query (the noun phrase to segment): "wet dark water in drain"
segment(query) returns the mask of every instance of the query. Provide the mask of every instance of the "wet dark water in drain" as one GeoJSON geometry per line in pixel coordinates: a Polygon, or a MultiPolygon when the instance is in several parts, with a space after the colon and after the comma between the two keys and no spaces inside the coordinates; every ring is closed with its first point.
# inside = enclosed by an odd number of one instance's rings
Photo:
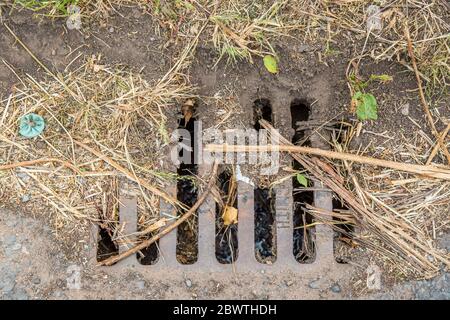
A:
{"type": "Polygon", "coordinates": [[[270,100],[264,98],[260,98],[260,99],[255,100],[253,106],[254,127],[257,131],[258,130],[262,129],[259,123],[259,120],[263,119],[267,121],[272,124],[272,109],[271,105],[270,100]]]}
{"type": "Polygon", "coordinates": [[[112,256],[116,255],[119,253],[119,249],[117,245],[112,241],[112,238],[109,232],[106,228],[99,227],[98,241],[97,252],[97,261],[102,261],[107,259],[112,256]]]}
{"type": "MultiPolygon", "coordinates": [[[[276,246],[274,242],[275,236],[275,194],[272,189],[264,188],[256,188],[254,191],[254,203],[255,225],[255,256],[258,261],[264,263],[271,262],[275,262],[276,258],[276,246]]],[[[253,106],[254,127],[257,131],[262,129],[259,120],[264,119],[273,125],[272,116],[272,107],[269,99],[261,98],[254,101],[253,106]]]]}
{"type": "MultiPolygon", "coordinates": [[[[194,125],[196,118],[192,116],[194,112],[194,107],[182,106],[183,117],[179,120],[179,129],[186,129],[189,133],[189,138],[187,142],[185,138],[182,142],[193,150],[191,151],[184,149],[180,150],[179,154],[179,158],[181,162],[177,171],[179,178],[177,182],[177,200],[184,204],[187,208],[191,208],[197,200],[198,194],[198,190],[193,177],[197,175],[198,171],[197,165],[193,163],[195,159],[194,150],[194,125]]],[[[185,222],[180,225],[177,230],[177,245],[176,250],[177,260],[183,264],[192,264],[197,261],[198,253],[198,217],[195,213],[185,222]]],[[[178,212],[179,217],[188,210],[182,209],[178,212]]]]}
{"type": "MultiPolygon", "coordinates": [[[[145,248],[145,249],[141,250],[141,254],[139,253],[136,254],[137,259],[141,265],[151,265],[155,264],[158,260],[159,254],[158,245],[159,241],[156,241],[156,242],[145,248]]],[[[156,234],[151,234],[141,239],[143,241],[149,239],[156,234]]]]}
{"type": "MultiPolygon", "coordinates": [[[[225,264],[233,263],[238,258],[238,237],[237,239],[238,224],[233,224],[226,226],[223,223],[222,215],[224,208],[217,203],[216,204],[216,235],[215,240],[216,244],[216,258],[220,263],[225,264]]],[[[237,197],[236,192],[232,193],[232,199],[229,199],[228,195],[230,194],[230,187],[232,187],[232,179],[234,179],[233,174],[230,167],[222,167],[221,170],[223,170],[218,177],[217,185],[221,193],[221,197],[225,206],[228,202],[228,205],[236,209],[237,209],[237,197]]]]}
{"type": "MultiPolygon", "coordinates": [[[[297,261],[301,263],[310,263],[314,261],[315,255],[315,245],[312,235],[313,227],[305,227],[313,222],[312,216],[305,211],[304,208],[305,204],[313,204],[314,200],[314,192],[306,190],[304,186],[300,183],[296,177],[294,176],[292,180],[293,186],[293,199],[294,203],[293,214],[293,220],[294,230],[293,234],[294,244],[293,253],[297,261]]],[[[310,111],[310,107],[305,101],[298,99],[294,99],[291,104],[291,110],[292,128],[297,128],[296,122],[300,121],[306,121],[309,119],[310,111]]],[[[305,134],[303,130],[296,130],[296,131],[292,139],[293,144],[301,144],[305,146],[311,146],[308,140],[305,141],[305,134]]],[[[293,162],[293,168],[299,171],[303,171],[304,169],[295,159],[293,162]]],[[[311,187],[311,181],[308,181],[308,187],[311,187]]]]}
{"type": "Polygon", "coordinates": [[[261,262],[275,262],[276,258],[276,247],[274,243],[275,199],[275,193],[272,189],[262,188],[258,188],[254,190],[254,201],[255,223],[255,248],[257,260],[261,262]]]}
{"type": "MultiPolygon", "coordinates": [[[[337,230],[334,231],[333,246],[335,258],[336,262],[343,264],[347,263],[348,259],[347,257],[343,256],[339,253],[337,249],[339,245],[344,245],[348,246],[352,241],[354,233],[354,226],[347,223],[342,223],[346,220],[338,217],[333,217],[333,220],[339,224],[336,224],[337,230]]],[[[333,207],[333,211],[341,212],[349,210],[345,203],[335,195],[332,201],[333,207]]]]}

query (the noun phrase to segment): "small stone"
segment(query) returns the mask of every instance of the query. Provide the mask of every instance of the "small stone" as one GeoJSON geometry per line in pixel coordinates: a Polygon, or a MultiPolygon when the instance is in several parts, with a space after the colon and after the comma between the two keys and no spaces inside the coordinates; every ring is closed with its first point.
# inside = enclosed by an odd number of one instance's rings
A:
{"type": "Polygon", "coordinates": [[[293,285],[294,282],[291,280],[287,280],[286,282],[285,280],[285,285],[289,287],[293,285]]]}
{"type": "Polygon", "coordinates": [[[113,33],[114,31],[114,27],[110,27],[109,30],[110,33],[113,33]]]}
{"type": "Polygon", "coordinates": [[[7,246],[11,246],[15,243],[17,239],[15,235],[10,235],[3,238],[3,243],[7,246]]]}
{"type": "Polygon", "coordinates": [[[56,56],[56,51],[54,48],[51,52],[52,57],[53,56],[56,56]]]}
{"type": "Polygon", "coordinates": [[[312,289],[318,289],[319,287],[319,279],[315,279],[317,280],[314,280],[310,282],[309,282],[308,286],[312,289]]]}
{"type": "Polygon", "coordinates": [[[145,281],[140,280],[142,281],[137,281],[136,284],[136,288],[140,290],[144,290],[145,288],[145,281]]]}
{"type": "Polygon", "coordinates": [[[401,110],[402,115],[407,116],[409,115],[409,107],[410,107],[409,103],[405,103],[407,104],[402,105],[401,110]]]}
{"type": "Polygon", "coordinates": [[[331,291],[335,293],[339,293],[341,292],[341,288],[339,284],[335,283],[337,284],[335,284],[331,287],[331,291]]]}
{"type": "Polygon", "coordinates": [[[32,178],[28,175],[29,174],[23,172],[19,172],[18,174],[17,172],[17,176],[23,181],[26,182],[32,178]]]}
{"type": "Polygon", "coordinates": [[[0,292],[2,292],[6,295],[10,294],[13,290],[15,286],[16,282],[16,273],[12,271],[8,270],[4,271],[2,271],[2,273],[0,277],[0,292]]]}
{"type": "Polygon", "coordinates": [[[15,227],[18,223],[19,222],[15,219],[10,219],[12,220],[7,220],[6,222],[6,226],[10,227],[11,228],[15,227]]]}
{"type": "Polygon", "coordinates": [[[185,283],[188,288],[191,288],[192,286],[192,281],[190,279],[186,279],[185,282],[185,283]]]}
{"type": "Polygon", "coordinates": [[[298,52],[302,53],[307,52],[311,50],[311,47],[309,45],[303,44],[298,47],[298,52]]]}
{"type": "Polygon", "coordinates": [[[25,203],[29,201],[30,201],[31,198],[30,195],[26,194],[22,196],[21,199],[22,202],[25,203]]]}
{"type": "Polygon", "coordinates": [[[37,285],[41,283],[41,279],[39,277],[35,276],[34,278],[33,276],[32,283],[36,285],[37,285]]]}
{"type": "Polygon", "coordinates": [[[9,248],[13,251],[19,251],[22,247],[23,246],[19,243],[17,243],[13,245],[9,248]]]}
{"type": "Polygon", "coordinates": [[[20,288],[21,289],[16,290],[12,296],[13,299],[16,300],[28,300],[29,298],[29,297],[27,293],[24,289],[20,288]]]}

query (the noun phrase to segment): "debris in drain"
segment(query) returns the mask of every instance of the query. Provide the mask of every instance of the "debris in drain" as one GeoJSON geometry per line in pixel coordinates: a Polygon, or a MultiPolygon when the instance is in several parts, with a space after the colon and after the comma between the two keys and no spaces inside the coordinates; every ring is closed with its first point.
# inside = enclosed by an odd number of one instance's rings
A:
{"type": "Polygon", "coordinates": [[[224,166],[220,168],[222,171],[218,177],[217,183],[221,196],[222,203],[216,203],[216,235],[215,239],[216,245],[216,257],[219,262],[223,264],[230,264],[237,260],[238,253],[238,242],[237,235],[238,223],[226,224],[230,221],[225,221],[224,217],[227,212],[237,213],[237,184],[233,168],[229,166],[224,166]]]}
{"type": "MultiPolygon", "coordinates": [[[[333,216],[334,235],[333,240],[333,246],[334,256],[337,263],[348,263],[351,255],[351,250],[356,245],[353,241],[354,229],[354,225],[349,223],[347,216],[351,217],[348,206],[344,202],[337,194],[333,194],[332,202],[334,215],[333,216]]],[[[331,140],[335,151],[341,152],[347,149],[354,133],[355,132],[348,130],[353,127],[343,122],[334,124],[330,129],[331,131],[331,140]]]]}
{"type": "MultiPolygon", "coordinates": [[[[292,180],[293,182],[293,222],[294,230],[293,239],[294,243],[293,248],[293,253],[296,260],[301,263],[312,263],[315,258],[315,246],[312,234],[315,227],[309,227],[313,221],[312,217],[305,209],[306,204],[312,205],[314,200],[314,191],[305,190],[306,188],[295,175],[292,180]]],[[[307,103],[299,99],[294,99],[291,104],[291,108],[292,127],[296,129],[297,123],[309,120],[310,109],[307,103]]],[[[309,142],[305,137],[305,130],[296,130],[291,142],[296,144],[309,146],[309,142]]],[[[293,169],[302,172],[305,170],[297,161],[293,160],[293,169]]],[[[307,181],[308,185],[311,181],[307,181]]]]}
{"type": "Polygon", "coordinates": [[[97,257],[97,261],[99,262],[107,259],[112,256],[116,255],[119,253],[119,249],[112,239],[110,232],[107,228],[104,228],[100,227],[99,230],[98,238],[97,257]]]}
{"type": "Polygon", "coordinates": [[[254,127],[256,130],[260,130],[261,128],[259,121],[259,120],[263,119],[269,122],[270,123],[272,123],[272,109],[271,104],[269,100],[264,98],[261,98],[254,101],[253,107],[254,127]]]}
{"type": "MultiPolygon", "coordinates": [[[[255,257],[259,262],[268,264],[276,262],[276,246],[274,242],[276,229],[275,226],[275,194],[272,189],[264,188],[256,188],[254,191],[254,203],[255,225],[255,257]]],[[[254,127],[257,131],[261,129],[260,120],[265,120],[272,124],[272,107],[269,99],[261,98],[254,101],[253,107],[254,119],[254,127]]]]}
{"type": "MultiPolygon", "coordinates": [[[[177,182],[177,199],[189,209],[196,203],[198,195],[198,190],[194,178],[198,170],[197,165],[193,163],[195,159],[194,150],[194,123],[196,119],[194,115],[195,111],[194,101],[189,99],[184,104],[181,109],[182,117],[179,121],[178,129],[186,129],[189,133],[189,141],[181,141],[187,148],[180,149],[179,156],[180,164],[177,171],[179,178],[177,182]]],[[[194,215],[180,225],[177,230],[177,245],[176,250],[177,260],[183,264],[192,264],[197,261],[198,253],[198,216],[194,215]]],[[[179,209],[178,216],[183,215],[187,209],[179,209]]]]}
{"type": "Polygon", "coordinates": [[[335,223],[333,244],[334,254],[336,262],[341,263],[348,263],[350,254],[349,251],[351,249],[356,245],[353,241],[354,225],[348,223],[348,220],[342,217],[338,217],[338,215],[344,215],[349,212],[348,208],[341,199],[335,198],[338,196],[334,194],[334,197],[332,201],[333,205],[333,211],[335,214],[333,217],[333,223],[335,223]]]}
{"type": "Polygon", "coordinates": [[[96,258],[99,263],[111,257],[119,254],[119,246],[113,239],[119,224],[118,208],[119,206],[117,199],[118,199],[118,184],[117,179],[113,178],[111,184],[105,187],[103,191],[106,196],[101,199],[103,203],[95,204],[99,217],[100,222],[98,231],[97,250],[96,258]]]}
{"type": "MultiPolygon", "coordinates": [[[[159,257],[158,246],[159,241],[156,241],[149,246],[137,253],[136,257],[140,264],[145,265],[153,265],[157,263],[159,257]]],[[[158,230],[156,230],[140,237],[139,238],[140,242],[149,239],[155,235],[157,235],[156,234],[158,230]]]]}
{"type": "Polygon", "coordinates": [[[275,193],[273,189],[263,188],[258,188],[254,190],[254,201],[255,223],[255,252],[257,260],[262,263],[274,263],[276,259],[276,255],[275,234],[276,230],[275,225],[275,193]]]}

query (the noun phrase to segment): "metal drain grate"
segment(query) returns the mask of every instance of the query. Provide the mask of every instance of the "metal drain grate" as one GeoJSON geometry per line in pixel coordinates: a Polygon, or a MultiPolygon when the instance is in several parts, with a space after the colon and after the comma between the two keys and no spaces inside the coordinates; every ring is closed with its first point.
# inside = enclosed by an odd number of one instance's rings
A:
{"type": "MultiPolygon", "coordinates": [[[[215,202],[210,195],[198,211],[199,218],[198,235],[198,259],[194,264],[186,265],[178,262],[176,256],[177,234],[174,230],[159,240],[159,256],[157,262],[152,265],[140,265],[135,254],[106,269],[129,267],[139,268],[146,271],[169,270],[173,269],[187,271],[220,272],[226,271],[247,272],[262,270],[277,272],[285,271],[304,272],[308,269],[327,268],[338,265],[333,256],[333,232],[329,227],[318,225],[315,229],[315,260],[310,263],[300,263],[295,260],[293,252],[292,182],[289,180],[275,187],[274,191],[276,195],[275,206],[276,223],[275,242],[277,255],[275,261],[271,264],[265,264],[257,261],[255,256],[254,207],[254,190],[252,186],[242,182],[238,182],[238,196],[239,224],[238,232],[239,254],[234,264],[222,264],[217,261],[215,253],[215,202]]],[[[134,234],[137,230],[137,199],[135,195],[128,193],[123,188],[120,195],[120,222],[124,227],[123,234],[134,234]]],[[[314,201],[316,206],[323,209],[332,210],[332,194],[328,191],[314,191],[314,201]]],[[[163,201],[160,207],[162,215],[176,215],[175,209],[163,201]]],[[[120,253],[128,249],[127,245],[122,245],[118,248],[120,253]]],[[[204,172],[208,172],[208,166],[203,166],[199,169],[204,172]]],[[[171,189],[175,195],[175,188],[171,189]]]]}
{"type": "MultiPolygon", "coordinates": [[[[261,271],[278,273],[283,272],[293,272],[301,274],[319,274],[340,268],[346,268],[346,264],[338,264],[334,258],[333,243],[334,234],[330,227],[323,225],[316,225],[312,237],[314,244],[314,259],[307,263],[299,263],[294,256],[293,184],[290,178],[274,187],[275,199],[275,228],[273,245],[276,246],[276,260],[268,264],[260,262],[256,259],[255,238],[255,224],[254,187],[244,182],[239,181],[237,189],[238,223],[237,233],[238,243],[238,255],[233,264],[221,264],[216,257],[216,204],[211,194],[203,203],[197,212],[198,216],[198,250],[197,261],[192,264],[181,264],[177,259],[177,234],[175,230],[161,238],[158,245],[159,253],[156,263],[149,265],[142,265],[134,254],[112,266],[102,268],[110,270],[116,270],[130,267],[144,273],[152,273],[161,271],[192,272],[250,272],[261,271]]],[[[137,197],[127,192],[128,188],[123,185],[120,194],[120,207],[119,211],[120,223],[124,226],[123,234],[131,234],[137,232],[137,197]]],[[[333,211],[332,193],[323,188],[320,182],[314,180],[314,206],[329,211],[333,211]]],[[[175,216],[178,214],[173,207],[161,200],[160,211],[160,217],[175,216]]],[[[313,147],[327,148],[317,134],[313,134],[309,141],[313,147]]],[[[208,173],[212,168],[208,165],[201,165],[197,168],[200,176],[208,173]]],[[[176,198],[176,184],[166,191],[176,198]]],[[[123,244],[119,249],[119,253],[126,251],[129,247],[123,244]]],[[[94,234],[98,237],[97,227],[94,234]]]]}

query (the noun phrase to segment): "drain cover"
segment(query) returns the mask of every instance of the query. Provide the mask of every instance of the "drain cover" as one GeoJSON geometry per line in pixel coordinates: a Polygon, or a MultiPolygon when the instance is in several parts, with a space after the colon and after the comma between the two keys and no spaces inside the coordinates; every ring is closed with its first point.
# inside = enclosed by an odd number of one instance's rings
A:
{"type": "MultiPolygon", "coordinates": [[[[159,255],[154,264],[148,265],[142,265],[137,259],[136,255],[132,255],[112,266],[102,268],[113,270],[131,267],[144,273],[154,273],[163,270],[167,271],[218,272],[253,272],[258,271],[277,272],[291,272],[303,274],[316,274],[347,267],[345,264],[338,264],[334,258],[333,247],[333,232],[330,227],[323,225],[316,225],[310,235],[314,250],[313,258],[301,263],[294,255],[294,210],[293,183],[290,178],[273,187],[274,199],[274,223],[272,243],[275,247],[276,257],[268,263],[259,262],[256,257],[255,242],[255,190],[253,186],[238,180],[237,193],[238,225],[237,231],[238,253],[233,263],[225,264],[218,261],[216,255],[216,204],[211,194],[197,211],[198,219],[198,249],[197,260],[192,264],[181,264],[177,259],[177,234],[175,230],[161,238],[158,243],[159,255]]],[[[137,232],[137,225],[138,215],[136,194],[128,193],[124,187],[120,193],[119,221],[123,227],[122,233],[130,235],[137,232]]],[[[329,211],[333,210],[332,193],[324,188],[319,182],[313,180],[313,199],[315,207],[329,211]]],[[[175,208],[161,200],[160,207],[160,217],[177,216],[175,208]]],[[[257,104],[260,108],[255,113],[255,117],[266,114],[272,118],[269,108],[271,104],[263,100],[259,99],[257,104]]],[[[327,144],[321,143],[317,133],[310,136],[308,143],[313,146],[325,148],[327,144]]],[[[196,169],[201,176],[211,171],[211,165],[201,164],[196,169]]],[[[124,243],[118,248],[119,254],[129,249],[130,244],[124,243]]],[[[175,184],[168,191],[173,197],[177,196],[175,184]]],[[[295,139],[302,138],[304,133],[296,134],[295,139]]],[[[307,116],[296,120],[301,120],[306,124],[307,116]]],[[[97,227],[94,234],[98,237],[97,227]]],[[[91,255],[96,258],[96,252],[91,255]]]]}

